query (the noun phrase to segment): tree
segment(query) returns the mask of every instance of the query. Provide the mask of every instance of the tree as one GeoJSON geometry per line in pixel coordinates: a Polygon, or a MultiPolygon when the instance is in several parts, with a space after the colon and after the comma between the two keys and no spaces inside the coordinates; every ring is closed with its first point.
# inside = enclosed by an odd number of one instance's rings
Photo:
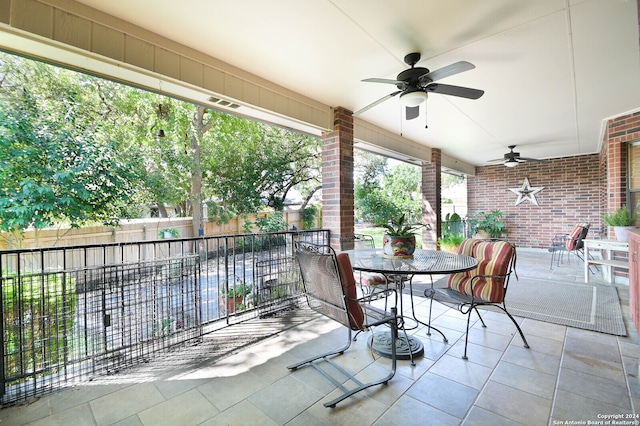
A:
{"type": "Polygon", "coordinates": [[[0,106],[0,158],[3,168],[0,172],[0,206],[2,210],[0,229],[20,230],[30,226],[42,227],[63,221],[75,226],[92,221],[113,225],[121,218],[131,217],[140,206],[154,204],[166,217],[165,205],[175,205],[182,216],[193,215],[195,236],[199,233],[203,200],[210,202],[209,212],[223,220],[231,215],[253,213],[265,207],[281,210],[288,194],[294,186],[308,192],[302,195],[309,198],[320,182],[320,141],[316,138],[249,120],[157,94],[7,54],[0,54],[0,106]]]}
{"type": "Polygon", "coordinates": [[[101,112],[99,99],[95,98],[91,78],[70,81],[63,73],[58,73],[51,67],[18,58],[13,61],[0,61],[0,106],[0,229],[15,234],[28,227],[42,228],[57,222],[65,222],[74,228],[91,221],[115,225],[120,218],[133,216],[132,206],[140,184],[138,169],[140,158],[135,156],[124,157],[115,143],[97,140],[101,132],[100,121],[95,119],[101,112]],[[53,98],[58,102],[49,102],[53,98]]]}
{"type": "Polygon", "coordinates": [[[419,167],[404,163],[389,168],[386,158],[375,154],[357,151],[356,160],[355,203],[357,218],[377,226],[381,226],[387,223],[390,218],[405,214],[411,223],[417,223],[421,221],[420,174],[419,167]]]}
{"type": "Polygon", "coordinates": [[[213,128],[206,141],[208,153],[207,158],[203,159],[208,195],[217,201],[214,209],[219,217],[251,213],[267,206],[279,211],[283,208],[285,199],[292,188],[307,185],[310,191],[320,183],[320,141],[316,138],[279,128],[213,111],[213,128]]]}
{"type": "Polygon", "coordinates": [[[421,200],[421,184],[420,167],[406,163],[400,163],[391,169],[390,173],[385,175],[383,181],[385,191],[394,202],[394,205],[405,215],[410,223],[418,223],[422,221],[421,200]]]}

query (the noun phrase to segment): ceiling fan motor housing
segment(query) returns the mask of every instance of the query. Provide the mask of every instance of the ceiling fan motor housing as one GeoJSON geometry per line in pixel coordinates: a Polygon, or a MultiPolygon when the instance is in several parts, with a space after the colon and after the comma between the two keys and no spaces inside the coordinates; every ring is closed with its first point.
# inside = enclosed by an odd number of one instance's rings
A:
{"type": "Polygon", "coordinates": [[[416,68],[412,68],[405,70],[398,74],[396,79],[400,82],[396,86],[401,90],[415,89],[414,91],[419,89],[419,85],[421,82],[419,78],[430,72],[427,68],[420,67],[416,68]]]}

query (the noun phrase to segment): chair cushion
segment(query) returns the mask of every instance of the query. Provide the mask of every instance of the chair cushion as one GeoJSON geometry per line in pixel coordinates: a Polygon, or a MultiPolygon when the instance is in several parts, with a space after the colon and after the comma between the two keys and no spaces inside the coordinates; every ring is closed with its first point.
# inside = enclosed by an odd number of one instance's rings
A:
{"type": "Polygon", "coordinates": [[[478,261],[478,265],[474,270],[464,273],[452,274],[448,281],[448,287],[459,292],[487,302],[496,303],[501,303],[504,298],[504,288],[505,280],[515,249],[512,245],[504,241],[476,241],[473,245],[473,257],[478,261]],[[488,275],[501,276],[495,278],[481,277],[474,279],[475,276],[480,276],[482,275],[488,275]],[[471,290],[473,283],[473,295],[471,290]]]}
{"type": "Polygon", "coordinates": [[[457,253],[469,256],[473,256],[473,249],[474,245],[479,241],[475,239],[464,239],[458,248],[457,253]]]}
{"type": "Polygon", "coordinates": [[[581,224],[576,224],[566,240],[565,245],[566,249],[570,251],[576,249],[577,243],[579,238],[583,232],[587,224],[579,223],[581,224]]]}
{"type": "Polygon", "coordinates": [[[371,286],[386,285],[387,281],[384,275],[376,273],[360,272],[355,272],[355,278],[361,285],[366,286],[371,286]]]}
{"type": "Polygon", "coordinates": [[[343,291],[347,298],[347,308],[349,315],[350,326],[354,330],[364,330],[364,314],[361,306],[357,299],[357,293],[356,282],[354,276],[354,272],[348,254],[344,253],[341,253],[336,256],[340,277],[343,287],[343,291]]]}

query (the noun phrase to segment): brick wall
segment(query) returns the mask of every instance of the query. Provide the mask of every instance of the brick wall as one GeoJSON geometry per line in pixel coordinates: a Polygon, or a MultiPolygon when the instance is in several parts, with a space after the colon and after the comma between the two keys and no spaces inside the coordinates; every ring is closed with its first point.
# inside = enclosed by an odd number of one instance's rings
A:
{"type": "Polygon", "coordinates": [[[551,240],[556,233],[568,233],[575,223],[584,221],[591,223],[590,237],[599,237],[601,225],[601,178],[600,155],[595,154],[555,159],[545,163],[523,163],[513,168],[507,168],[502,165],[478,167],[476,176],[468,177],[468,195],[469,213],[498,209],[504,211],[506,218],[507,238],[519,247],[527,247],[542,248],[549,247],[551,240]],[[545,187],[535,195],[538,205],[525,201],[516,206],[517,195],[508,189],[522,187],[525,177],[529,179],[530,187],[545,187]]]}
{"type": "Polygon", "coordinates": [[[603,163],[607,165],[603,183],[604,192],[602,200],[604,211],[612,211],[627,203],[627,169],[628,153],[627,144],[633,142],[640,141],[640,112],[639,112],[618,117],[607,122],[606,132],[601,155],[603,163]]]}

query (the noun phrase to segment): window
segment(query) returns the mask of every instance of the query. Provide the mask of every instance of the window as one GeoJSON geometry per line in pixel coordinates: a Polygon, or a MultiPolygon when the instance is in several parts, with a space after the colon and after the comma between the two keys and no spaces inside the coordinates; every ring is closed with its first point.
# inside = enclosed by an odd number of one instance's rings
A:
{"type": "Polygon", "coordinates": [[[636,142],[629,145],[628,166],[628,206],[632,212],[636,212],[640,217],[640,142],[636,142]]]}

